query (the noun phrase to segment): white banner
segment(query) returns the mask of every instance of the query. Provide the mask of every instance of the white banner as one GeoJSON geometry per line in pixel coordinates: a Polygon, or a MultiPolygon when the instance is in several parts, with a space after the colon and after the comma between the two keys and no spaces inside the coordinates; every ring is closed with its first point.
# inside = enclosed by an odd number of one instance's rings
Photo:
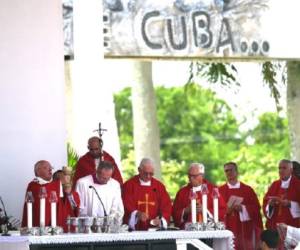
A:
{"type": "Polygon", "coordinates": [[[144,58],[210,58],[251,59],[295,59],[300,58],[300,37],[298,32],[300,1],[287,0],[283,2],[276,0],[157,0],[103,0],[103,20],[104,26],[103,30],[104,38],[105,57],[144,58]]]}

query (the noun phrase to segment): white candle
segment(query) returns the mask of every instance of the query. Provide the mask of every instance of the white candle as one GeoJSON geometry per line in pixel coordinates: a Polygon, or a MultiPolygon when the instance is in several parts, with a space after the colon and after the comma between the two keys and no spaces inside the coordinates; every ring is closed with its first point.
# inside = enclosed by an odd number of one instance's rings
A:
{"type": "Polygon", "coordinates": [[[40,227],[45,227],[45,198],[40,198],[40,227]]]}
{"type": "Polygon", "coordinates": [[[214,217],[214,222],[217,223],[219,222],[218,207],[218,199],[217,197],[213,199],[213,203],[214,217]]]}
{"type": "Polygon", "coordinates": [[[27,226],[28,228],[32,228],[32,204],[31,202],[27,202],[27,226]]]}
{"type": "Polygon", "coordinates": [[[56,204],[55,202],[51,202],[51,227],[56,227],[56,204]]]}
{"type": "Polygon", "coordinates": [[[207,196],[206,194],[202,194],[202,209],[203,223],[207,223],[207,196]]]}
{"type": "Polygon", "coordinates": [[[191,199],[191,211],[192,219],[192,223],[196,223],[196,199],[192,198],[194,199],[191,199]]]}

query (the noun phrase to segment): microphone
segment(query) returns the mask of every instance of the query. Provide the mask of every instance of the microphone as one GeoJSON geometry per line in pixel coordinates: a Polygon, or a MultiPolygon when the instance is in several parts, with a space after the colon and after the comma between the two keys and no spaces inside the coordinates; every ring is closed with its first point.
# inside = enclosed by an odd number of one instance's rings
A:
{"type": "Polygon", "coordinates": [[[93,189],[97,196],[103,208],[104,216],[107,217],[107,213],[105,209],[104,205],[97,191],[94,186],[90,185],[89,188],[92,189],[93,189]]]}
{"type": "Polygon", "coordinates": [[[0,201],[2,205],[3,211],[6,218],[8,218],[7,215],[4,203],[0,195],[0,201]]]}
{"type": "Polygon", "coordinates": [[[10,224],[9,221],[9,217],[7,215],[4,203],[0,195],[0,202],[1,202],[4,214],[3,224],[5,225],[5,229],[4,229],[2,234],[0,235],[5,236],[10,236],[10,234],[8,232],[10,224]]]}

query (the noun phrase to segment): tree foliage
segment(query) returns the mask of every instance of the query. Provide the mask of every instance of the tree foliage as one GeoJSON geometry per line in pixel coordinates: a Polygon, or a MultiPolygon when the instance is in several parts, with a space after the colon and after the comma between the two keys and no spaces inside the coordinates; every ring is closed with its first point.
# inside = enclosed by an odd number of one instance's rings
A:
{"type": "Polygon", "coordinates": [[[199,78],[204,79],[213,84],[219,84],[227,86],[232,85],[239,85],[238,81],[237,80],[237,70],[234,64],[228,63],[224,63],[218,62],[220,63],[212,62],[191,62],[190,65],[189,70],[190,74],[189,76],[188,83],[193,83],[195,79],[201,77],[199,78]]]}
{"type": "Polygon", "coordinates": [[[278,163],[281,159],[286,158],[288,159],[290,155],[290,146],[288,132],[287,119],[281,117],[276,113],[272,113],[268,112],[263,114],[259,117],[259,123],[253,130],[247,131],[245,136],[254,138],[254,143],[250,145],[245,142],[240,148],[238,153],[238,157],[234,159],[239,165],[240,180],[252,186],[257,193],[261,201],[269,185],[275,180],[279,178],[278,173],[278,163]]]}
{"type": "Polygon", "coordinates": [[[274,99],[277,107],[277,110],[280,111],[281,109],[279,102],[281,96],[277,86],[278,84],[278,75],[282,76],[281,77],[281,81],[282,83],[286,83],[286,74],[287,74],[286,70],[286,65],[282,63],[278,62],[264,62],[262,65],[262,70],[263,82],[269,87],[271,95],[274,99]]]}
{"type": "Polygon", "coordinates": [[[67,154],[68,166],[71,167],[74,172],[74,170],[75,166],[80,157],[73,147],[72,147],[70,143],[67,143],[67,154]]]}
{"type": "Polygon", "coordinates": [[[129,153],[129,151],[133,149],[133,117],[132,112],[131,91],[131,87],[130,89],[129,87],[124,89],[120,92],[119,93],[114,95],[115,109],[115,113],[117,121],[117,125],[120,143],[121,149],[121,158],[123,159],[127,157],[129,153]]]}
{"type": "MultiPolygon", "coordinates": [[[[213,169],[222,166],[224,159],[229,160],[235,156],[240,144],[241,138],[238,128],[238,124],[229,107],[224,101],[217,98],[213,92],[202,88],[198,85],[193,85],[193,91],[182,87],[174,87],[170,88],[160,87],[156,88],[157,112],[161,138],[161,152],[163,179],[167,180],[174,176],[180,177],[178,183],[171,189],[175,191],[186,181],[181,181],[182,177],[186,176],[187,166],[192,162],[203,162],[207,167],[207,179],[213,179],[213,169]]],[[[130,89],[128,87],[115,96],[115,101],[117,124],[120,137],[122,156],[123,161],[133,156],[131,152],[133,150],[132,143],[133,140],[131,98],[130,89]]],[[[127,166],[125,172],[129,171],[130,175],[125,174],[127,178],[134,173],[133,160],[122,163],[127,166]]]]}
{"type": "MultiPolygon", "coordinates": [[[[217,84],[229,87],[239,86],[240,85],[237,79],[238,71],[233,63],[219,62],[191,62],[189,68],[189,76],[187,84],[191,84],[197,79],[201,79],[205,80],[211,84],[217,84]]],[[[286,64],[282,62],[276,61],[266,61],[261,64],[261,70],[263,82],[270,90],[270,95],[273,97],[278,111],[279,111],[283,108],[280,105],[280,92],[278,88],[279,82],[286,83],[287,69],[286,64]]]]}
{"type": "Polygon", "coordinates": [[[227,157],[238,148],[240,137],[237,122],[232,113],[229,107],[224,101],[217,99],[214,93],[209,90],[204,89],[194,84],[194,91],[190,93],[186,91],[181,87],[177,88],[167,88],[161,87],[157,88],[157,96],[158,118],[161,136],[161,152],[163,160],[171,160],[175,159],[179,162],[185,162],[188,164],[194,161],[199,162],[203,162],[207,167],[207,176],[210,180],[211,174],[211,169],[220,166],[221,162],[220,159],[227,157]]]}
{"type": "MultiPolygon", "coordinates": [[[[259,117],[259,123],[254,129],[241,133],[239,129],[239,125],[226,102],[217,98],[214,93],[195,84],[190,84],[186,87],[174,87],[170,88],[160,87],[156,88],[157,112],[161,138],[161,152],[163,180],[171,196],[174,197],[179,188],[187,182],[187,167],[192,162],[203,162],[206,167],[206,177],[216,184],[220,184],[224,182],[223,164],[228,161],[236,161],[239,166],[240,179],[253,187],[261,199],[271,181],[278,179],[278,161],[283,158],[289,158],[290,151],[287,124],[287,120],[279,117],[277,113],[266,113],[259,117]],[[254,143],[248,144],[246,138],[251,139],[254,143]]],[[[116,115],[121,144],[122,158],[125,180],[137,173],[135,163],[132,143],[133,137],[131,99],[130,87],[115,95],[116,115]]]]}

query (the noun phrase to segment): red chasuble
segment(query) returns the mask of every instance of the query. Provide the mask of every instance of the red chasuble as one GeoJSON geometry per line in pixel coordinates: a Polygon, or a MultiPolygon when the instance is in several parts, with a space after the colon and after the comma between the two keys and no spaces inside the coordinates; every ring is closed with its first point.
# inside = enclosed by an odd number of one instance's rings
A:
{"type": "MultiPolygon", "coordinates": [[[[192,186],[189,184],[180,189],[176,195],[173,205],[173,213],[172,213],[175,224],[175,226],[180,227],[178,228],[184,229],[185,223],[187,222],[191,222],[191,215],[190,213],[187,219],[183,221],[182,220],[183,211],[186,207],[190,206],[191,201],[190,199],[190,195],[192,191],[192,186]]],[[[213,185],[206,180],[202,180],[204,184],[207,184],[208,192],[208,200],[207,204],[208,208],[207,208],[213,217],[213,197],[212,197],[214,185],[213,185]]],[[[222,197],[219,197],[219,221],[223,221],[226,210],[226,205],[222,197]]],[[[202,201],[202,195],[200,191],[195,193],[197,193],[197,202],[201,203],[202,201]]]]}
{"type": "Polygon", "coordinates": [[[151,186],[142,186],[139,179],[138,174],[123,184],[122,195],[124,207],[125,208],[124,223],[128,224],[128,221],[132,212],[136,210],[147,213],[150,218],[145,222],[140,222],[135,226],[136,230],[147,230],[150,226],[150,221],[160,215],[169,223],[172,207],[171,201],[169,196],[163,184],[154,178],[151,179],[151,186]]]}
{"type": "Polygon", "coordinates": [[[267,218],[266,227],[269,229],[276,229],[276,223],[284,223],[288,225],[296,227],[300,227],[300,218],[293,218],[290,211],[290,208],[281,206],[274,207],[274,211],[272,216],[269,219],[266,212],[266,208],[269,198],[273,196],[281,197],[281,198],[296,202],[297,202],[300,207],[300,181],[292,176],[288,188],[286,189],[281,188],[281,180],[274,181],[268,190],[264,197],[263,204],[263,211],[267,218]]]}
{"type": "MultiPolygon", "coordinates": [[[[95,160],[90,154],[88,151],[87,153],[80,158],[76,165],[75,171],[73,179],[73,186],[74,188],[78,179],[88,175],[92,175],[92,174],[96,173],[96,169],[95,160]]],[[[115,180],[117,180],[120,184],[121,185],[123,184],[123,180],[121,174],[117,165],[115,161],[112,156],[107,153],[108,152],[103,151],[103,159],[104,161],[108,161],[114,166],[114,170],[112,176],[115,180]]]]}
{"type": "Polygon", "coordinates": [[[71,194],[71,196],[65,193],[64,192],[64,197],[60,198],[61,200],[60,206],[60,210],[58,216],[59,225],[62,225],[65,233],[66,231],[67,233],[67,224],[66,224],[68,216],[69,217],[78,217],[79,215],[80,200],[79,195],[76,191],[72,191],[71,194]]]}
{"type": "Polygon", "coordinates": [[[251,187],[240,182],[240,188],[234,188],[230,189],[227,184],[225,184],[219,188],[220,193],[226,202],[226,204],[231,196],[236,196],[244,198],[241,204],[245,206],[249,216],[250,220],[244,221],[242,222],[240,219],[239,212],[233,210],[230,214],[226,214],[225,219],[226,228],[233,232],[235,237],[235,242],[236,250],[252,250],[259,246],[260,234],[263,228],[262,220],[260,210],[261,208],[257,197],[255,193],[251,187]]]}
{"type": "MultiPolygon", "coordinates": [[[[32,213],[33,217],[33,226],[38,227],[40,226],[40,199],[39,194],[41,187],[45,187],[47,192],[47,196],[45,202],[45,226],[51,226],[51,210],[50,195],[52,191],[55,191],[57,196],[58,201],[57,206],[57,214],[58,216],[61,204],[59,196],[60,194],[60,181],[56,180],[46,184],[40,184],[36,181],[34,181],[30,182],[27,188],[26,192],[31,191],[33,195],[34,200],[32,208],[33,209],[32,213]]],[[[23,211],[22,226],[23,227],[27,227],[27,209],[26,200],[25,202],[23,211]]],[[[57,219],[57,225],[61,227],[61,219],[57,219]]]]}

